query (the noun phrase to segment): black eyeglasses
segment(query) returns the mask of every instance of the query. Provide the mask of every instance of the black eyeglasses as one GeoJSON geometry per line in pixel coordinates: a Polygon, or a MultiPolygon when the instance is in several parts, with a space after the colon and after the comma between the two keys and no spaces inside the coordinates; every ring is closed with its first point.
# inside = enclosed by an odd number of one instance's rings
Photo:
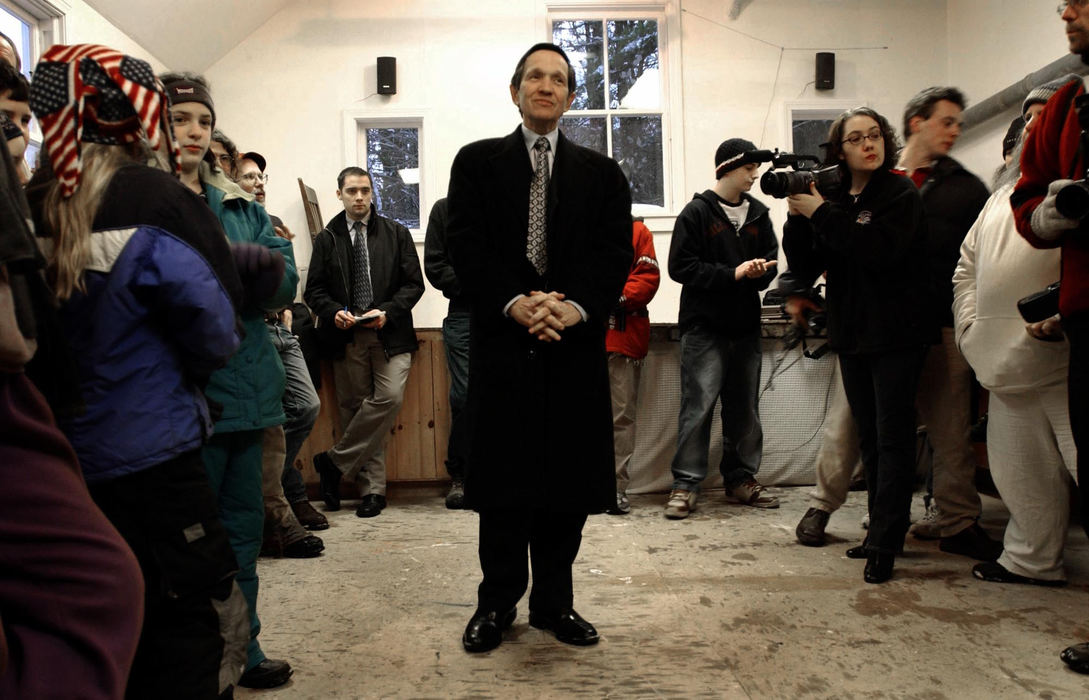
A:
{"type": "Polygon", "coordinates": [[[859,146],[864,140],[868,140],[872,142],[876,142],[883,139],[883,135],[880,129],[876,128],[865,134],[854,132],[841,141],[841,143],[849,143],[853,146],[859,146]]]}

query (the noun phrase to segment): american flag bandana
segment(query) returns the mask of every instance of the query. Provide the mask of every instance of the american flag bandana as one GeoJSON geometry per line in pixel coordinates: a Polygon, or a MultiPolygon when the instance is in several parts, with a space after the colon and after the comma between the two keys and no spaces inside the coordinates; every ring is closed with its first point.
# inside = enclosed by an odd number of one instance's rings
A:
{"type": "Polygon", "coordinates": [[[61,187],[62,196],[69,197],[78,189],[82,170],[81,142],[111,145],[128,144],[145,138],[153,150],[159,149],[161,139],[167,139],[174,173],[180,173],[180,153],[169,122],[169,103],[164,88],[147,62],[100,45],[82,44],[78,45],[54,45],[43,56],[33,74],[29,98],[30,107],[39,120],[52,166],[61,187]]]}

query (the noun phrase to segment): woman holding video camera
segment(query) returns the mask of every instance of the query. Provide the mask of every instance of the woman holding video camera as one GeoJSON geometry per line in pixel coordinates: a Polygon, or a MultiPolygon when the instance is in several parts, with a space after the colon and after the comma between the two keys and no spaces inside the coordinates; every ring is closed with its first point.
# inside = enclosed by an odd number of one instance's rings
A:
{"type": "MultiPolygon", "coordinates": [[[[908,527],[915,461],[915,398],[918,376],[927,347],[935,335],[924,315],[930,288],[923,246],[925,235],[923,205],[917,189],[909,179],[892,171],[897,149],[896,134],[883,116],[864,106],[843,113],[833,123],[826,146],[826,165],[838,165],[842,175],[839,191],[819,192],[814,184],[808,193],[791,195],[783,243],[790,267],[801,281],[812,281],[825,272],[829,345],[839,353],[844,388],[859,429],[861,455],[867,484],[870,525],[866,541],[846,551],[849,558],[866,558],[864,581],[878,584],[892,577],[895,555],[901,551],[908,527]]],[[[802,314],[813,302],[801,301],[788,306],[796,322],[805,323],[802,314]]]]}

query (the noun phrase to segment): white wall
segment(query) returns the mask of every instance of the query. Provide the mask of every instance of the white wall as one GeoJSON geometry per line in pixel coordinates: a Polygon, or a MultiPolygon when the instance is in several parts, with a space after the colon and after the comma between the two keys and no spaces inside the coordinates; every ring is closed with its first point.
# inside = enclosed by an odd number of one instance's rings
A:
{"type": "MultiPolygon", "coordinates": [[[[949,50],[948,83],[964,90],[971,103],[979,102],[1068,53],[1063,21],[1054,12],[1055,3],[1018,0],[949,0],[947,29],[949,50]]],[[[963,136],[952,154],[987,182],[1000,163],[1002,138],[1011,120],[1021,112],[1018,107],[990,120],[963,136]]]]}
{"type": "Polygon", "coordinates": [[[147,61],[157,73],[165,71],[169,68],[148,50],[123,32],[108,20],[82,0],[71,0],[71,7],[65,16],[65,44],[91,43],[100,44],[116,49],[121,52],[147,61]]]}

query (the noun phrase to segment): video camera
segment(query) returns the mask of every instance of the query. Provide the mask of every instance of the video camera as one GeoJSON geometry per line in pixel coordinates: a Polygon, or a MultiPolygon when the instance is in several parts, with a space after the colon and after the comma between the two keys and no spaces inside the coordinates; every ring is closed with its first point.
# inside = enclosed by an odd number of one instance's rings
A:
{"type": "Polygon", "coordinates": [[[773,170],[766,171],[760,180],[761,191],[775,198],[784,198],[793,194],[810,193],[810,183],[814,183],[825,197],[833,196],[841,183],[841,173],[838,166],[820,167],[820,160],[815,156],[785,153],[776,150],[755,151],[756,162],[771,162],[773,170]],[[774,168],[787,168],[791,170],[775,172],[774,168]]]}

